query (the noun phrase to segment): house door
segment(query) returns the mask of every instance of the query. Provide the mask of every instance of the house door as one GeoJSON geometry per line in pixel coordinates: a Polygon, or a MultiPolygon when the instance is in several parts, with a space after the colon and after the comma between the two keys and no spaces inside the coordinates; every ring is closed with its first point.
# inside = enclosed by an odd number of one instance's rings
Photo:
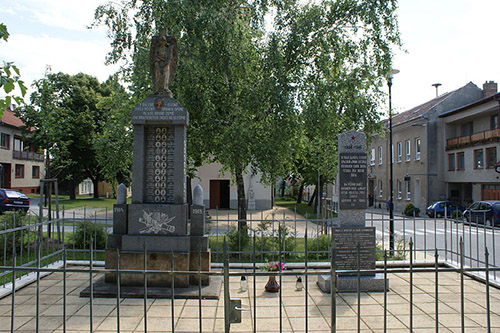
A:
{"type": "Polygon", "coordinates": [[[369,207],[373,207],[374,205],[374,197],[375,187],[375,183],[374,179],[369,179],[368,182],[368,205],[369,207]]]}
{"type": "Polygon", "coordinates": [[[230,180],[210,180],[210,202],[209,206],[211,210],[216,208],[223,209],[230,209],[230,180]]]}
{"type": "Polygon", "coordinates": [[[0,187],[3,188],[11,188],[11,164],[3,163],[1,164],[0,165],[0,187]]]}

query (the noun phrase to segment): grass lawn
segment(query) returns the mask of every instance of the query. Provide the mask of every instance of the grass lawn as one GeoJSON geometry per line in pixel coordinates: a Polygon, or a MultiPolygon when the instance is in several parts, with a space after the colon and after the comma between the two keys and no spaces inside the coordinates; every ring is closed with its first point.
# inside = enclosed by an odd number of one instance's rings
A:
{"type": "Polygon", "coordinates": [[[303,202],[299,204],[296,203],[296,199],[289,197],[275,197],[275,205],[278,206],[290,209],[291,211],[295,211],[299,214],[307,218],[312,219],[317,219],[316,211],[316,207],[310,206],[307,205],[307,202],[303,202]]]}
{"type": "MultiPolygon", "coordinates": [[[[84,207],[91,208],[100,208],[105,209],[112,210],[113,206],[116,202],[116,198],[91,198],[87,196],[83,196],[73,200],[68,199],[59,201],[60,209],[64,206],[65,210],[84,207]]],[[[52,208],[55,209],[55,200],[52,200],[52,208]]],[[[131,203],[131,198],[127,198],[127,203],[131,203]]]]}

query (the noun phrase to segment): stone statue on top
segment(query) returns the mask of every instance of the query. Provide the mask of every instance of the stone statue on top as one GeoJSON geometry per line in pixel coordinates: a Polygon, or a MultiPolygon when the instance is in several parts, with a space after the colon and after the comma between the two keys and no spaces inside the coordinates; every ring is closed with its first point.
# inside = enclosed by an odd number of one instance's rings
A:
{"type": "Polygon", "coordinates": [[[152,76],[152,80],[155,87],[155,91],[154,95],[161,96],[173,97],[172,93],[168,87],[173,80],[177,68],[178,52],[177,41],[175,37],[171,36],[167,36],[166,29],[162,28],[159,36],[153,36],[151,41],[150,52],[150,71],[152,76]]]}

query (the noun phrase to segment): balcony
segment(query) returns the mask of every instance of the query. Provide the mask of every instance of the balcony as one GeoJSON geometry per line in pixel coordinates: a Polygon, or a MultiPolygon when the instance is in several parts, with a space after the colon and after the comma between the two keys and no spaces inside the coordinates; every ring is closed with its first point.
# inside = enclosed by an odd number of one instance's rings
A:
{"type": "Polygon", "coordinates": [[[44,155],[42,154],[37,153],[28,151],[15,151],[14,149],[13,154],[13,159],[26,160],[36,161],[43,162],[44,160],[44,155]]]}
{"type": "Polygon", "coordinates": [[[470,135],[448,139],[447,138],[446,150],[450,150],[472,146],[479,144],[490,142],[500,141],[500,129],[492,129],[494,130],[489,130],[472,134],[470,135]]]}

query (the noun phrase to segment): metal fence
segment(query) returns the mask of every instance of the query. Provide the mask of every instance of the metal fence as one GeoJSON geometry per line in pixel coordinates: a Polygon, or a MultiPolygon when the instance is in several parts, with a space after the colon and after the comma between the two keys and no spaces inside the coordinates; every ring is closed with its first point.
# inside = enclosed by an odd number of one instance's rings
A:
{"type": "MultiPolygon", "coordinates": [[[[193,297],[197,309],[196,324],[187,331],[227,331],[246,318],[249,331],[257,332],[262,330],[289,331],[293,323],[286,307],[297,276],[303,279],[304,291],[296,308],[302,308],[300,331],[316,331],[318,318],[308,310],[318,298],[323,300],[328,312],[321,312],[329,331],[334,332],[345,324],[339,311],[339,299],[353,301],[349,306],[354,315],[348,327],[361,331],[365,329],[363,315],[365,293],[360,290],[360,279],[366,273],[381,274],[386,282],[404,274],[408,313],[401,316],[405,318],[405,328],[414,331],[416,277],[423,275],[434,281],[433,290],[426,290],[434,297],[434,307],[432,312],[433,330],[438,331],[444,326],[440,320],[443,276],[456,273],[456,303],[461,306],[455,317],[462,331],[467,327],[467,283],[471,278],[481,282],[477,292],[484,296],[484,312],[474,314],[484,317],[483,329],[492,330],[492,319],[490,288],[499,286],[496,241],[498,229],[481,224],[466,224],[457,220],[417,217],[397,217],[395,221],[396,247],[393,252],[389,248],[388,215],[382,210],[372,210],[367,215],[366,225],[376,227],[378,260],[376,269],[349,271],[358,281],[358,288],[350,297],[336,292],[328,294],[320,292],[315,283],[320,275],[330,275],[334,291],[336,277],[349,272],[335,269],[332,235],[336,223],[335,219],[308,219],[262,212],[252,214],[244,221],[231,219],[227,212],[215,211],[208,222],[209,240],[212,253],[212,271],[203,272],[200,266],[196,272],[179,270],[174,266],[164,271],[148,270],[146,266],[139,270],[105,269],[103,265],[106,234],[111,231],[112,223],[106,214],[102,217],[73,214],[68,218],[63,211],[61,219],[41,222],[35,217],[20,218],[16,215],[4,215],[0,235],[3,250],[0,295],[10,302],[10,331],[22,330],[19,309],[24,303],[17,301],[18,290],[32,283],[31,299],[35,310],[32,314],[33,321],[27,329],[42,330],[43,299],[49,297],[40,286],[44,276],[52,273],[60,277],[54,287],[61,289],[60,310],[61,330],[68,331],[67,322],[71,316],[69,298],[76,294],[69,286],[77,275],[84,285],[90,286],[90,297],[86,300],[88,332],[99,329],[96,325],[99,315],[94,312],[100,304],[93,295],[93,283],[106,273],[112,272],[118,275],[116,287],[118,291],[112,317],[115,322],[112,330],[127,330],[124,326],[124,298],[120,296],[120,274],[141,274],[144,278],[141,312],[137,308],[133,316],[142,318],[136,329],[151,331],[156,329],[147,326],[156,318],[151,315],[155,304],[148,295],[147,277],[152,274],[162,274],[173,280],[176,275],[194,274],[199,276],[208,275],[222,279],[221,314],[211,313],[202,294],[201,281],[193,297]],[[275,275],[282,288],[273,299],[266,298],[258,291],[269,275],[275,275]],[[249,285],[247,310],[242,316],[242,303],[232,297],[239,294],[241,276],[245,276],[249,285]],[[259,303],[273,302],[278,310],[273,315],[274,329],[267,328],[268,318],[259,309],[259,303]],[[269,261],[286,262],[286,269],[278,272],[262,271],[262,267],[269,261]]],[[[164,303],[169,305],[169,313],[161,315],[164,331],[182,331],[177,304],[183,302],[176,298],[175,290],[164,303]]],[[[391,299],[396,287],[378,294],[381,330],[391,329],[391,299]]]]}

